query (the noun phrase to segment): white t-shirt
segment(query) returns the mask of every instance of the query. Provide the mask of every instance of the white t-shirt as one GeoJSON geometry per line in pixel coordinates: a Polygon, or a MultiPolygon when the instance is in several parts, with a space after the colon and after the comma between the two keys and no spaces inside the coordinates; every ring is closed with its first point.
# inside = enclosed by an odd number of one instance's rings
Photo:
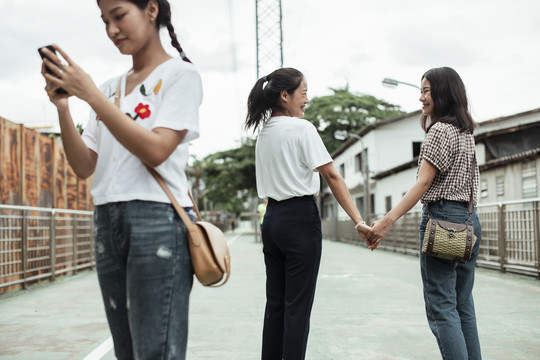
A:
{"type": "MultiPolygon", "coordinates": [[[[202,100],[202,85],[200,76],[194,66],[178,58],[173,58],[161,64],[141,83],[136,86],[130,94],[125,95],[127,73],[122,75],[120,109],[134,119],[136,123],[149,130],[160,127],[187,132],[182,142],[164,162],[155,169],[164,179],[181,206],[188,207],[193,205],[188,195],[188,185],[185,170],[188,158],[188,142],[199,137],[198,110],[202,100]]],[[[82,135],[82,139],[89,148],[98,154],[98,159],[91,192],[95,205],[123,201],[140,200],[170,203],[169,199],[158,183],[146,168],[142,161],[120,144],[92,110],[89,122],[82,135]]],[[[118,76],[103,84],[99,89],[113,102],[118,80],[118,76]]]]}
{"type": "Polygon", "coordinates": [[[284,116],[270,118],[264,126],[258,137],[256,145],[256,177],[258,196],[262,198],[271,198],[278,201],[300,196],[318,194],[320,182],[316,168],[331,162],[332,159],[313,124],[306,120],[284,116]]]}

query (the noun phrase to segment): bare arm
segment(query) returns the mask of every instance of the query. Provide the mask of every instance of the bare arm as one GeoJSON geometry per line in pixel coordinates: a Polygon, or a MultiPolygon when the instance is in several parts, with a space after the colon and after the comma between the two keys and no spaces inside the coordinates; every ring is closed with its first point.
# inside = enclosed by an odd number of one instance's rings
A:
{"type": "Polygon", "coordinates": [[[422,161],[419,171],[417,180],[409,190],[392,210],[387,213],[384,217],[373,224],[369,239],[373,245],[369,246],[371,250],[378,248],[382,239],[387,235],[395,221],[396,221],[407,212],[420,200],[422,196],[429,188],[437,172],[437,168],[428,161],[422,161]]]}
{"type": "Polygon", "coordinates": [[[59,106],[58,111],[61,132],[61,136],[67,159],[75,174],[81,178],[85,179],[94,173],[97,161],[97,155],[93,150],[89,149],[82,139],[77,129],[74,124],[68,107],[59,106]]]}
{"type": "MultiPolygon", "coordinates": [[[[354,203],[344,180],[334,166],[332,161],[317,168],[318,171],[328,184],[333,194],[340,205],[349,216],[355,225],[364,222],[364,221],[354,203]]],[[[370,229],[367,225],[363,224],[358,226],[357,230],[362,238],[366,239],[367,233],[370,229]]],[[[366,241],[367,245],[371,245],[367,240],[366,241]]]]}
{"type": "Polygon", "coordinates": [[[44,62],[58,77],[44,73],[44,77],[51,86],[61,87],[67,90],[69,94],[77,97],[88,103],[118,141],[128,150],[150,167],[155,167],[164,162],[182,141],[187,131],[178,131],[166,128],[156,128],[150,131],[139,125],[126,115],[98,89],[89,75],[87,74],[64,53],[59,47],[55,47],[68,63],[69,66],[59,67],[60,60],[51,52],[47,54],[54,62],[45,59],[44,62]]]}

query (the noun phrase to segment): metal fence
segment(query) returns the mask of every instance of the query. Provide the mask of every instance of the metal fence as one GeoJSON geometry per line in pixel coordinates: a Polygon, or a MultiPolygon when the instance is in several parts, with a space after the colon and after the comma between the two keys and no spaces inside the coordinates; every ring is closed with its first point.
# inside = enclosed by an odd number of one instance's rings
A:
{"type": "MultiPolygon", "coordinates": [[[[477,266],[511,272],[540,277],[540,198],[524,200],[479,204],[477,210],[482,228],[482,237],[477,266]]],[[[381,248],[397,252],[418,256],[419,252],[418,226],[421,219],[421,213],[417,211],[408,213],[398,220],[382,243],[381,248]]],[[[337,221],[333,219],[324,219],[323,224],[323,234],[327,238],[364,245],[364,241],[359,238],[350,221],[337,221]]]]}
{"type": "Polygon", "coordinates": [[[93,244],[93,212],[31,207],[0,205],[0,293],[8,290],[26,286],[44,279],[54,280],[57,276],[68,273],[74,273],[82,269],[95,267],[95,260],[93,244]]]}

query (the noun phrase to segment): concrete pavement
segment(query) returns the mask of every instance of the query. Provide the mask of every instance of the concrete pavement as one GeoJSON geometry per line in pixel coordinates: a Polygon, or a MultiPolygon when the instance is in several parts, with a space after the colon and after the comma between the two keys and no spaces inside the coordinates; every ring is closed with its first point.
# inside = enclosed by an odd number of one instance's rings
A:
{"type": "MultiPolygon", "coordinates": [[[[440,358],[435,339],[429,330],[424,312],[418,258],[384,251],[370,252],[364,248],[348,244],[324,241],[323,254],[311,325],[307,359],[322,360],[416,360],[440,358]]],[[[109,333],[101,300],[95,271],[90,271],[59,279],[55,282],[35,286],[29,289],[0,296],[0,360],[84,360],[115,359],[110,347],[109,333]]],[[[261,332],[265,301],[265,277],[261,244],[254,241],[254,235],[238,229],[236,233],[228,233],[233,267],[231,279],[224,287],[216,289],[203,287],[196,283],[191,296],[188,359],[237,360],[260,358],[261,332]]],[[[475,296],[481,343],[484,359],[517,360],[540,359],[540,281],[526,277],[500,273],[491,270],[477,269],[475,296]]]]}

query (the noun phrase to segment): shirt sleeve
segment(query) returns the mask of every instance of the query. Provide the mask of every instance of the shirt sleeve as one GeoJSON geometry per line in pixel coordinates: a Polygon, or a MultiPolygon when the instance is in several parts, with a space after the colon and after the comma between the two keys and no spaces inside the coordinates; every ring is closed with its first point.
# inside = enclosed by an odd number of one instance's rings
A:
{"type": "Polygon", "coordinates": [[[431,127],[427,135],[427,137],[423,145],[423,153],[422,158],[426,159],[438,169],[442,173],[446,172],[452,164],[452,139],[451,134],[446,126],[439,126],[440,122],[431,127]]]}
{"type": "Polygon", "coordinates": [[[188,69],[177,73],[169,79],[167,85],[164,84],[163,99],[160,105],[153,128],[162,127],[180,131],[184,129],[188,131],[182,142],[186,143],[199,137],[199,107],[202,102],[202,82],[199,73],[194,69],[188,69]]]}
{"type": "Polygon", "coordinates": [[[304,134],[300,139],[300,144],[302,157],[302,161],[310,170],[316,171],[317,167],[324,165],[333,161],[316,129],[309,121],[307,128],[304,134]]]}

